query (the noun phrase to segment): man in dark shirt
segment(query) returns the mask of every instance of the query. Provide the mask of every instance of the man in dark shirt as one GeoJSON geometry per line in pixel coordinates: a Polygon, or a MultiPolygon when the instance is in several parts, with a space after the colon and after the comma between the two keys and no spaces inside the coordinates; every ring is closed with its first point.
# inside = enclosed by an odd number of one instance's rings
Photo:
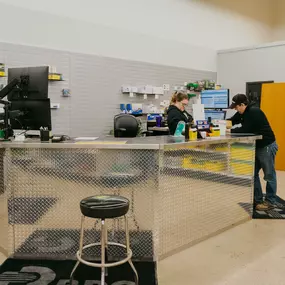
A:
{"type": "Polygon", "coordinates": [[[276,206],[276,201],[277,183],[275,167],[275,157],[278,150],[278,147],[276,143],[275,136],[268,121],[266,116],[260,108],[249,105],[248,98],[243,94],[238,94],[233,97],[232,101],[231,108],[236,110],[237,112],[231,119],[233,125],[241,124],[241,127],[232,128],[231,133],[250,133],[263,136],[261,140],[257,140],[256,145],[255,167],[254,184],[254,201],[256,210],[267,210],[276,206]],[[262,168],[264,175],[264,179],[267,183],[265,200],[263,200],[263,196],[259,173],[262,168]]]}

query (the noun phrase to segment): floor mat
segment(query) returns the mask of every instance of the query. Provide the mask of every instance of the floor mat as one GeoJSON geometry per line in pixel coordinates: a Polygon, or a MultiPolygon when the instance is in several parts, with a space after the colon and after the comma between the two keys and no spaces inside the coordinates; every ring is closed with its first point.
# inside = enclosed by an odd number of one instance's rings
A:
{"type": "MultiPolygon", "coordinates": [[[[7,259],[0,268],[0,284],[13,284],[25,285],[29,284],[52,285],[65,285],[69,284],[69,276],[75,264],[75,261],[69,260],[34,260],[12,259],[7,259]]],[[[126,264],[108,269],[108,275],[106,278],[106,285],[135,285],[134,280],[134,275],[128,263],[126,264]]],[[[99,268],[95,268],[80,264],[74,276],[74,285],[96,285],[100,284],[101,273],[99,268]]],[[[139,276],[139,285],[157,285],[156,270],[156,264],[153,262],[135,262],[134,264],[139,276]]]]}
{"type": "Polygon", "coordinates": [[[276,205],[277,207],[273,209],[266,211],[258,211],[254,209],[251,208],[253,208],[252,204],[248,203],[239,203],[240,206],[254,219],[285,219],[285,200],[284,200],[279,197],[277,197],[276,205]]]}
{"type": "Polygon", "coordinates": [[[17,198],[12,198],[8,200],[9,223],[12,224],[33,224],[37,222],[56,202],[57,198],[47,197],[15,197],[17,198]]]}
{"type": "MultiPolygon", "coordinates": [[[[53,229],[51,230],[38,230],[29,236],[26,240],[16,251],[14,255],[16,257],[21,257],[26,256],[30,258],[34,258],[38,256],[50,259],[55,258],[53,257],[72,259],[75,255],[78,249],[79,245],[80,231],[72,229],[53,229]]],[[[153,261],[153,240],[151,231],[130,231],[130,236],[131,248],[133,252],[133,260],[146,261],[153,261]]],[[[95,230],[85,230],[84,235],[84,244],[89,244],[100,240],[100,232],[95,230]]],[[[125,244],[125,233],[121,231],[111,231],[108,235],[108,241],[116,242],[125,244]]],[[[125,257],[125,249],[110,246],[110,256],[117,258],[125,257]]],[[[95,247],[97,248],[88,249],[84,251],[88,258],[94,258],[101,256],[100,247],[95,247]]]]}
{"type": "Polygon", "coordinates": [[[253,215],[253,219],[285,219],[285,201],[279,197],[277,197],[276,203],[277,207],[273,209],[266,211],[260,211],[254,210],[253,215]]]}

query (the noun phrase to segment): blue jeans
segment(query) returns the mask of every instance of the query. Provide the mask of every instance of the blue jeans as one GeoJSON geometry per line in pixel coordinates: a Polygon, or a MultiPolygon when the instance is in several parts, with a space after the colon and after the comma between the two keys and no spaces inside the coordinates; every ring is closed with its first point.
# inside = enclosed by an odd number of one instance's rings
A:
{"type": "Polygon", "coordinates": [[[254,186],[254,200],[255,204],[263,203],[263,196],[261,184],[260,180],[259,175],[260,170],[262,169],[264,173],[264,180],[267,182],[266,187],[266,193],[265,200],[272,204],[276,204],[277,183],[275,167],[275,159],[278,148],[276,142],[263,148],[257,148],[256,151],[255,163],[254,186]]]}

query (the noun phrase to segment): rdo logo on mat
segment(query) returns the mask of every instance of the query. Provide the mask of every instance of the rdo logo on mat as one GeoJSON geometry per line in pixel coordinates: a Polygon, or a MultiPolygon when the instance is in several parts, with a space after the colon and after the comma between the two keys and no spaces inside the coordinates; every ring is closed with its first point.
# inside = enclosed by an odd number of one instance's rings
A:
{"type": "MultiPolygon", "coordinates": [[[[11,271],[3,272],[0,276],[0,285],[18,284],[25,285],[44,285],[55,284],[54,281],[56,279],[56,275],[54,271],[46,267],[29,266],[27,267],[23,267],[19,272],[11,271]]],[[[117,282],[110,284],[105,283],[105,285],[135,285],[135,283],[130,281],[117,281],[117,282]]],[[[85,280],[83,284],[86,285],[101,285],[101,281],[97,280],[85,280]]],[[[69,285],[69,280],[65,279],[57,281],[56,285],[69,285]]],[[[72,285],[78,285],[78,281],[74,280],[72,285]]]]}

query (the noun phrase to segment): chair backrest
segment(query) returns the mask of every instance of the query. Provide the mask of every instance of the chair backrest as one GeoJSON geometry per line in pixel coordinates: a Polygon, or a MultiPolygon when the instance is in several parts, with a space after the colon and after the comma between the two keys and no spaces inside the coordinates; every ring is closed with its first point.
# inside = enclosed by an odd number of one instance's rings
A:
{"type": "Polygon", "coordinates": [[[114,117],[114,136],[117,137],[136,137],[138,133],[139,127],[138,121],[137,120],[134,116],[127,114],[119,114],[114,117]]]}

